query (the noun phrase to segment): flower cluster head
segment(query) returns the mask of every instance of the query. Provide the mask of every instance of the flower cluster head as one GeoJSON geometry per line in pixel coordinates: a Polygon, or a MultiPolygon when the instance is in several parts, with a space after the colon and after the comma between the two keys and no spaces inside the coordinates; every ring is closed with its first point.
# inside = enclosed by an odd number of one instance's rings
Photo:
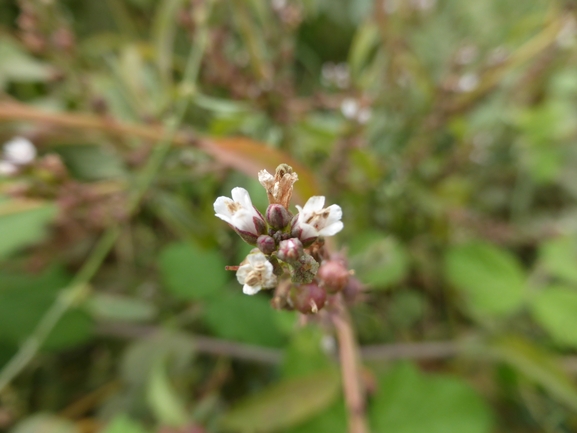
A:
{"type": "Polygon", "coordinates": [[[323,238],[334,235],[343,229],[341,207],[335,204],[325,207],[325,196],[312,196],[303,207],[296,205],[297,213],[293,214],[289,208],[293,192],[294,184],[298,179],[298,175],[287,164],[280,164],[273,175],[263,169],[258,174],[259,181],[266,191],[269,204],[264,214],[254,207],[248,192],[244,189],[238,187],[231,190],[231,197],[218,197],[214,204],[215,215],[229,224],[244,241],[256,247],[239,266],[227,267],[236,270],[237,279],[243,286],[243,293],[253,295],[264,289],[272,289],[280,287],[280,281],[290,279],[290,290],[284,290],[282,308],[295,309],[305,313],[316,313],[323,307],[326,297],[344,289],[350,273],[342,263],[329,260],[323,248],[323,238]]]}

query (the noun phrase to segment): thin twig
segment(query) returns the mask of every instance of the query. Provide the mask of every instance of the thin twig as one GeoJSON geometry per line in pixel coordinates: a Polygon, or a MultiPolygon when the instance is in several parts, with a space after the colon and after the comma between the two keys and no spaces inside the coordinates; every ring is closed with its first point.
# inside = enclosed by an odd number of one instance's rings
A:
{"type": "Polygon", "coordinates": [[[359,353],[356,340],[351,323],[351,320],[341,295],[336,295],[336,301],[331,316],[336,333],[339,345],[339,357],[341,364],[341,369],[343,384],[343,388],[348,415],[349,433],[369,433],[368,423],[366,417],[366,406],[365,393],[361,376],[359,361],[359,353]]]}

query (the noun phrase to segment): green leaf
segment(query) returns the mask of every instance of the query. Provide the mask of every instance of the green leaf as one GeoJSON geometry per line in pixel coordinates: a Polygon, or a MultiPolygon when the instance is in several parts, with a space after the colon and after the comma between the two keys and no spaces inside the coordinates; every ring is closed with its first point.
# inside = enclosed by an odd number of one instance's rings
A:
{"type": "Polygon", "coordinates": [[[560,278],[569,282],[577,283],[577,243],[574,237],[564,237],[551,240],[544,243],[540,246],[539,253],[539,264],[553,276],[560,278]]]}
{"type": "Polygon", "coordinates": [[[36,414],[29,417],[18,423],[14,428],[10,430],[10,433],[79,433],[79,431],[73,423],[69,421],[54,415],[41,413],[42,414],[36,414]]]}
{"type": "Polygon", "coordinates": [[[365,232],[352,242],[350,251],[352,256],[351,261],[351,266],[355,271],[357,276],[362,281],[376,289],[383,289],[388,288],[400,282],[407,276],[409,269],[409,257],[403,245],[392,237],[383,237],[380,233],[365,232]]]}
{"type": "Polygon", "coordinates": [[[123,356],[121,363],[121,370],[120,374],[123,379],[130,384],[136,386],[141,386],[147,384],[150,376],[155,368],[157,363],[168,358],[171,373],[178,374],[183,374],[189,370],[191,361],[194,354],[194,346],[193,339],[185,334],[173,332],[162,331],[133,343],[128,347],[123,356]]]}
{"type": "Polygon", "coordinates": [[[480,242],[473,242],[467,244],[454,247],[449,250],[445,258],[445,275],[452,284],[466,295],[470,308],[483,313],[502,315],[513,312],[521,305],[524,294],[525,276],[523,270],[517,260],[512,254],[493,245],[480,242]]]}
{"type": "MultiPolygon", "coordinates": [[[[38,276],[4,273],[0,273],[0,339],[13,345],[19,344],[30,335],[44,314],[56,299],[60,290],[67,286],[70,278],[59,269],[51,269],[38,276]]],[[[53,349],[69,347],[79,344],[85,341],[91,336],[92,322],[84,312],[73,308],[65,314],[50,334],[44,346],[53,349]]]]}
{"type": "Polygon", "coordinates": [[[339,389],[338,371],[330,369],[302,377],[284,380],[239,403],[228,413],[223,417],[222,426],[226,429],[242,432],[272,432],[293,426],[310,418],[330,405],[338,395],[339,389]]]}
{"type": "Polygon", "coordinates": [[[116,416],[105,428],[101,433],[146,433],[147,431],[140,425],[125,415],[121,414],[116,416]]]}
{"type": "Polygon", "coordinates": [[[471,433],[488,433],[492,430],[493,418],[488,406],[478,394],[464,382],[454,377],[435,375],[424,375],[411,363],[402,363],[393,368],[379,379],[379,390],[372,402],[369,413],[374,431],[381,432],[391,431],[397,433],[444,433],[448,432],[471,433]]]}
{"type": "Polygon", "coordinates": [[[322,339],[326,335],[320,328],[313,326],[308,326],[298,330],[292,337],[291,341],[285,351],[281,371],[284,378],[305,376],[316,371],[322,371],[333,366],[333,362],[331,360],[322,348],[322,339]]]}
{"type": "Polygon", "coordinates": [[[80,144],[74,145],[60,146],[57,150],[73,175],[82,180],[97,180],[122,177],[125,173],[125,170],[122,161],[112,148],[101,146],[80,144]]]}
{"type": "Polygon", "coordinates": [[[46,227],[53,220],[56,215],[57,209],[53,204],[42,202],[35,202],[16,200],[8,200],[0,203],[0,260],[5,258],[22,248],[42,240],[46,233],[46,227]]]}
{"type": "Polygon", "coordinates": [[[167,288],[174,295],[182,299],[204,299],[217,296],[222,290],[228,278],[225,268],[225,264],[220,254],[213,250],[204,250],[192,244],[176,243],[168,246],[161,252],[159,259],[160,270],[167,288]]]}
{"type": "Polygon", "coordinates": [[[115,294],[101,293],[93,293],[86,302],[85,307],[94,318],[104,321],[123,321],[138,322],[147,321],[153,319],[157,312],[155,306],[143,300],[115,294]]]}
{"type": "Polygon", "coordinates": [[[42,82],[51,79],[55,74],[55,69],[45,63],[39,61],[29,55],[17,44],[11,40],[4,38],[0,40],[0,59],[3,59],[0,63],[0,88],[3,88],[6,82],[42,82]]]}
{"type": "Polygon", "coordinates": [[[521,338],[508,336],[499,339],[494,342],[490,348],[496,358],[508,364],[520,372],[532,381],[540,385],[550,394],[555,398],[575,410],[577,410],[577,391],[571,379],[560,367],[559,363],[551,355],[540,348],[521,338]]]}
{"type": "Polygon", "coordinates": [[[557,342],[562,345],[570,347],[577,348],[577,290],[560,286],[543,288],[531,301],[531,310],[534,318],[553,338],[557,342]]]}
{"type": "Polygon", "coordinates": [[[146,394],[148,403],[157,420],[164,425],[176,427],[182,426],[187,423],[188,417],[184,404],[170,383],[165,367],[165,363],[161,360],[155,364],[151,373],[146,394]]]}
{"type": "Polygon", "coordinates": [[[269,302],[261,296],[248,296],[241,293],[230,293],[210,300],[204,312],[204,320],[213,332],[220,337],[233,340],[267,346],[280,346],[284,341],[284,336],[279,329],[275,317],[276,311],[271,308],[269,302]]]}

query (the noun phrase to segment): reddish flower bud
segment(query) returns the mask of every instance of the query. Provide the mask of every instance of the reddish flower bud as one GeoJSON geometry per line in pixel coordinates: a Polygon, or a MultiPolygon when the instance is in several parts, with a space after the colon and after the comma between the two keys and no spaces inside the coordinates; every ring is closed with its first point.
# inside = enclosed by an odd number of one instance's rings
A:
{"type": "Polygon", "coordinates": [[[272,204],[268,206],[266,213],[266,219],[270,226],[275,229],[280,230],[284,229],[291,221],[291,215],[286,208],[279,204],[272,204]]]}
{"type": "Polygon", "coordinates": [[[269,255],[273,253],[276,249],[276,243],[274,239],[270,236],[266,235],[262,235],[258,237],[257,242],[257,246],[260,250],[262,252],[267,255],[269,255]]]}
{"type": "Polygon", "coordinates": [[[292,287],[289,295],[289,299],[295,309],[304,314],[316,314],[324,307],[326,300],[326,293],[324,289],[320,288],[317,284],[312,283],[293,287],[292,287]]]}
{"type": "Polygon", "coordinates": [[[289,263],[296,261],[302,256],[304,252],[302,243],[297,239],[288,239],[279,243],[279,247],[277,255],[279,259],[289,263]]]}
{"type": "Polygon", "coordinates": [[[350,274],[342,262],[335,260],[330,260],[322,263],[318,271],[317,276],[321,281],[323,286],[329,293],[333,294],[343,290],[348,282],[350,274]]]}

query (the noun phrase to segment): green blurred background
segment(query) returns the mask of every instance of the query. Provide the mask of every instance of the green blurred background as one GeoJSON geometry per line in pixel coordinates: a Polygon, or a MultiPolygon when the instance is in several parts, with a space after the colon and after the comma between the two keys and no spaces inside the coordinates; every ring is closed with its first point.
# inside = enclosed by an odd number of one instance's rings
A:
{"type": "Polygon", "coordinates": [[[0,431],[84,433],[345,432],[347,427],[332,330],[323,323],[302,324],[297,314],[272,310],[267,292],[248,298],[225,265],[237,265],[250,249],[212,212],[214,199],[239,185],[249,190],[255,204],[264,211],[267,196],[256,179],[257,171],[287,161],[298,173],[296,205],[317,193],[343,208],[345,228],[335,240],[366,289],[350,310],[363,357],[371,431],[381,433],[577,432],[577,18],[574,1],[514,0],[105,0],[1,0],[0,5],[0,144],[20,135],[32,140],[39,153],[33,162],[0,179],[0,399],[0,431]]]}

